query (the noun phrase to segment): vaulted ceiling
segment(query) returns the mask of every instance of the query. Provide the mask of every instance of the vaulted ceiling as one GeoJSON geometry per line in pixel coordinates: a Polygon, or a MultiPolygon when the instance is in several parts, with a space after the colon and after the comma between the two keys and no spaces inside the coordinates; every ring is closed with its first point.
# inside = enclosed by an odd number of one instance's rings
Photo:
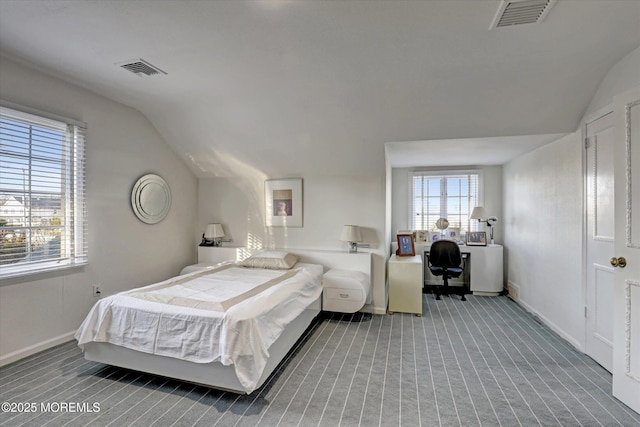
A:
{"type": "MultiPolygon", "coordinates": [[[[640,44],[640,0],[558,0],[542,22],[489,30],[501,0],[354,1],[286,0],[245,1],[145,0],[128,1],[74,0],[0,0],[0,47],[2,54],[29,64],[141,111],[199,177],[230,176],[242,171],[258,171],[268,176],[330,174],[381,175],[384,164],[384,144],[449,139],[465,141],[459,157],[474,149],[474,137],[485,152],[488,138],[573,133],[607,70],[640,44]],[[168,73],[141,77],[122,69],[118,64],[140,57],[168,73]]],[[[536,142],[527,136],[523,147],[528,150],[536,142]]],[[[416,151],[421,156],[434,156],[431,150],[416,151]]],[[[437,141],[442,150],[455,145],[437,141]]],[[[500,144],[509,144],[511,139],[499,138],[500,144]]],[[[539,143],[549,142],[548,136],[539,138],[539,143]]]]}

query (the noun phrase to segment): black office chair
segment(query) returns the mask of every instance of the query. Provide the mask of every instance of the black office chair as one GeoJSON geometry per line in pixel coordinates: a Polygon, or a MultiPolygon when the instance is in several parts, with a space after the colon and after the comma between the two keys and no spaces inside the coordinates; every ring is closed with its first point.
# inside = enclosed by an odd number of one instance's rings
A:
{"type": "MultiPolygon", "coordinates": [[[[433,243],[429,251],[428,262],[428,266],[431,272],[435,276],[443,276],[443,286],[436,287],[436,300],[440,300],[440,294],[450,294],[450,289],[448,285],[448,279],[460,277],[464,270],[464,266],[459,245],[455,242],[448,240],[440,240],[433,243]]],[[[461,300],[465,302],[464,287],[461,290],[461,300]]]]}

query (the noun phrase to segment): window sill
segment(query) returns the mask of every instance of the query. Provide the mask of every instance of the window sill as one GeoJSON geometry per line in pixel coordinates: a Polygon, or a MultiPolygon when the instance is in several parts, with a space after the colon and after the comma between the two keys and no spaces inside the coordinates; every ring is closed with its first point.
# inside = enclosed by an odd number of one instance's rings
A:
{"type": "Polygon", "coordinates": [[[70,263],[67,259],[63,261],[56,261],[44,262],[26,269],[25,266],[10,265],[6,266],[0,266],[0,279],[3,283],[10,279],[17,279],[11,282],[27,281],[27,277],[37,275],[57,272],[63,270],[71,269],[86,266],[88,261],[70,263]]]}

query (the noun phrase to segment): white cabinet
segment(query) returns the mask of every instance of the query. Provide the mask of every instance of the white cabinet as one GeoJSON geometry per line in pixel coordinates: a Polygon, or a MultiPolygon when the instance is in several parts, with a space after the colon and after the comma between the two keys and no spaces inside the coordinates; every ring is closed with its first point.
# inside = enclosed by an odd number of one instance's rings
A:
{"type": "Polygon", "coordinates": [[[489,296],[494,296],[498,295],[502,292],[504,287],[503,276],[503,246],[499,245],[488,245],[486,246],[466,246],[460,249],[471,254],[470,261],[471,266],[470,275],[470,290],[474,295],[489,296]]]}
{"type": "Polygon", "coordinates": [[[389,306],[388,311],[390,315],[396,312],[401,312],[414,313],[421,317],[422,311],[423,267],[420,255],[406,257],[406,256],[401,257],[394,255],[390,258],[388,266],[389,280],[389,306]]]}
{"type": "Polygon", "coordinates": [[[370,287],[370,282],[369,275],[359,271],[331,269],[323,275],[323,310],[327,311],[347,313],[353,313],[359,310],[369,301],[370,287]]]}

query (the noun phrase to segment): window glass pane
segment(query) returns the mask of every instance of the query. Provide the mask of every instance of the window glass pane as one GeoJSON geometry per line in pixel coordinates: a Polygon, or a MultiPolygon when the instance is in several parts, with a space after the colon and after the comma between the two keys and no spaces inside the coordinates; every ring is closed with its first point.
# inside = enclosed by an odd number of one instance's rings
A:
{"type": "Polygon", "coordinates": [[[460,188],[460,178],[451,177],[447,179],[447,195],[450,196],[459,196],[461,195],[460,188]]]}
{"type": "Polygon", "coordinates": [[[431,196],[435,196],[439,197],[440,195],[441,178],[433,178],[428,180],[428,194],[431,196]]]}
{"type": "Polygon", "coordinates": [[[84,130],[79,127],[0,106],[0,277],[11,277],[38,271],[43,271],[87,263],[84,187],[84,130]]]}
{"type": "Polygon", "coordinates": [[[28,127],[15,121],[2,118],[0,121],[0,153],[9,154],[16,154],[28,156],[29,152],[29,148],[28,127]]]}
{"type": "Polygon", "coordinates": [[[432,175],[417,175],[413,176],[412,219],[412,225],[415,230],[435,230],[435,222],[441,217],[447,218],[452,228],[459,228],[464,232],[477,228],[476,221],[469,220],[470,211],[478,204],[478,174],[432,175]]]}

